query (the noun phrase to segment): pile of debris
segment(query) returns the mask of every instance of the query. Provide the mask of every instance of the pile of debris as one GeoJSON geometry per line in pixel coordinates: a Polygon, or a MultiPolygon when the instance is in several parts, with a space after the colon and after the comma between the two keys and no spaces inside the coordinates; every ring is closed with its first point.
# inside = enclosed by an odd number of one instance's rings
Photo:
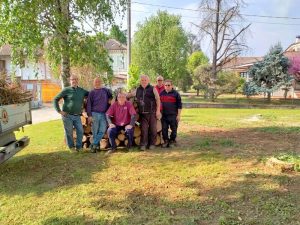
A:
{"type": "Polygon", "coordinates": [[[32,95],[30,91],[26,91],[22,89],[20,85],[16,83],[9,83],[4,79],[0,79],[0,105],[6,105],[24,103],[29,101],[32,99],[32,95]]]}

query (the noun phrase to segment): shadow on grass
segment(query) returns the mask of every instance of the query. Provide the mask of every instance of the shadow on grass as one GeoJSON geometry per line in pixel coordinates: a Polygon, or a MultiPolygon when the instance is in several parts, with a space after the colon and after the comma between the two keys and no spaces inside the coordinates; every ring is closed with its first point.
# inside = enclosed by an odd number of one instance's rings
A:
{"type": "Polygon", "coordinates": [[[72,186],[84,183],[90,183],[93,172],[98,172],[106,168],[107,159],[102,153],[96,154],[82,153],[63,151],[35,154],[30,154],[14,157],[5,163],[0,165],[0,194],[14,195],[19,194],[25,195],[31,193],[42,194],[48,191],[65,186],[72,186]]]}
{"type": "MultiPolygon", "coordinates": [[[[109,213],[117,212],[118,216],[109,216],[102,220],[92,221],[96,224],[199,224],[203,225],[226,224],[235,224],[239,225],[246,224],[267,224],[271,225],[282,224],[298,224],[300,218],[299,195],[299,187],[300,181],[299,177],[294,177],[258,174],[243,175],[241,180],[219,187],[213,188],[208,190],[204,188],[201,182],[187,183],[186,188],[192,189],[196,194],[193,199],[186,199],[179,197],[171,199],[167,196],[150,193],[149,190],[139,189],[135,189],[126,194],[125,200],[113,200],[114,193],[104,196],[100,194],[97,200],[91,202],[91,206],[98,212],[111,212],[109,213]],[[264,188],[265,184],[275,184],[274,188],[264,188]],[[298,187],[297,191],[289,191],[298,187]],[[281,188],[275,188],[277,184],[281,188]]],[[[43,224],[66,224],[65,221],[77,224],[90,224],[91,219],[81,217],[76,220],[62,218],[60,223],[49,223],[58,220],[58,218],[49,219],[43,224]]]]}

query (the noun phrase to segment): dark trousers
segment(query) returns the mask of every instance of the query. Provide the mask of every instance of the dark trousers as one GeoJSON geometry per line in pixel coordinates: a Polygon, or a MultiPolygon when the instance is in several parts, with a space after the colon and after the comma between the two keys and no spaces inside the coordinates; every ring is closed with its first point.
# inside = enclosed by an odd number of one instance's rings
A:
{"type": "Polygon", "coordinates": [[[127,146],[129,149],[132,145],[133,139],[134,128],[129,129],[125,129],[125,126],[117,126],[113,128],[109,128],[107,132],[108,132],[109,141],[112,148],[112,149],[116,149],[117,148],[115,140],[120,132],[121,130],[125,130],[125,134],[128,140],[128,144],[127,146]]]}
{"type": "Polygon", "coordinates": [[[142,146],[155,145],[156,141],[157,131],[157,122],[155,113],[148,113],[146,114],[140,114],[141,122],[141,139],[140,146],[142,146]]]}
{"type": "Polygon", "coordinates": [[[175,141],[176,139],[177,133],[178,123],[176,119],[177,115],[163,115],[162,118],[162,133],[164,141],[170,141],[168,140],[175,141]],[[170,127],[171,131],[170,138],[168,136],[168,131],[170,127]]]}

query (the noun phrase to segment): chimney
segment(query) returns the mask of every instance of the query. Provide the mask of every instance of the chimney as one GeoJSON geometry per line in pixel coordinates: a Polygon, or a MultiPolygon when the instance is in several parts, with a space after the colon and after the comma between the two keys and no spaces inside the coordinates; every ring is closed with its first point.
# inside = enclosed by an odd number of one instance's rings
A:
{"type": "Polygon", "coordinates": [[[297,34],[295,43],[300,43],[300,35],[298,35],[297,34]]]}

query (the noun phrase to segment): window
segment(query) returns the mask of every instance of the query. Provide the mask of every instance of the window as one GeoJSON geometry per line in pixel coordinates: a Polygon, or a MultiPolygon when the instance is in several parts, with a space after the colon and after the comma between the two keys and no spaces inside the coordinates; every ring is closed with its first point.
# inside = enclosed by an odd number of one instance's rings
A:
{"type": "Polygon", "coordinates": [[[33,84],[27,84],[26,87],[26,89],[32,91],[33,89],[33,84]]]}
{"type": "Polygon", "coordinates": [[[240,77],[247,79],[248,76],[248,72],[240,72],[240,77]]]}

